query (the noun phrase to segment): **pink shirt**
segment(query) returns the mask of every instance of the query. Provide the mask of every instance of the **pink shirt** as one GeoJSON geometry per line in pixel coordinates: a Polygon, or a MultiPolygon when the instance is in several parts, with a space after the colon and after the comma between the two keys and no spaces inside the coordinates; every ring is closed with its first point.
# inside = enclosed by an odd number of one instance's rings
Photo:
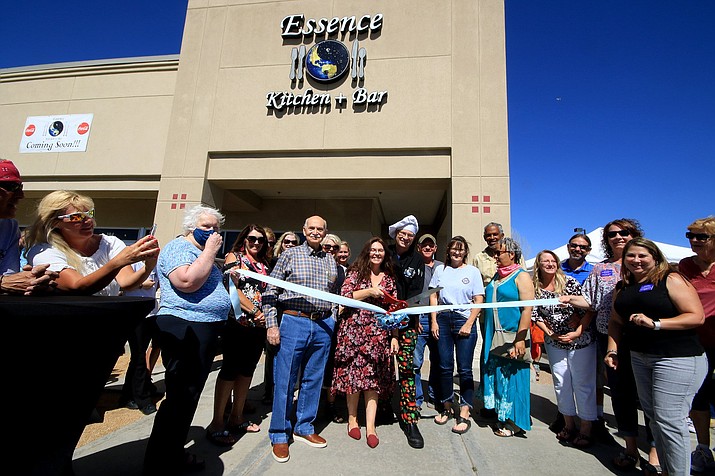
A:
{"type": "Polygon", "coordinates": [[[694,261],[692,256],[679,261],[679,271],[690,280],[697,291],[705,312],[705,323],[697,330],[702,344],[706,347],[715,347],[715,272],[711,271],[707,276],[703,276],[699,267],[694,261]]]}

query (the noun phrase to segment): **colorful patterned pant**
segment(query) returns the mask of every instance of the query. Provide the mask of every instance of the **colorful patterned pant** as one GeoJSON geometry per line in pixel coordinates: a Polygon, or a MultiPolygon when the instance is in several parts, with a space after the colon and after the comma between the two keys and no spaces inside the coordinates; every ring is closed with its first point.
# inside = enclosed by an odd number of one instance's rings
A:
{"type": "Polygon", "coordinates": [[[417,334],[415,329],[410,327],[399,331],[399,351],[397,355],[398,368],[399,372],[400,411],[399,418],[404,424],[415,423],[419,420],[420,415],[416,402],[416,396],[415,375],[413,362],[415,346],[417,339],[417,334]]]}

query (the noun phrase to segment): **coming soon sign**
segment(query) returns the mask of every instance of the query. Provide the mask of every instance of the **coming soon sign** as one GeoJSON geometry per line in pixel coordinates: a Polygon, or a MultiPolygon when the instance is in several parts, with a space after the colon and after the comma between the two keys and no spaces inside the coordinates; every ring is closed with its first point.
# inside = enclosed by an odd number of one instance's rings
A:
{"type": "Polygon", "coordinates": [[[93,114],[74,114],[72,115],[50,116],[32,116],[27,118],[20,144],[19,153],[86,152],[86,150],[92,124],[93,114]]]}

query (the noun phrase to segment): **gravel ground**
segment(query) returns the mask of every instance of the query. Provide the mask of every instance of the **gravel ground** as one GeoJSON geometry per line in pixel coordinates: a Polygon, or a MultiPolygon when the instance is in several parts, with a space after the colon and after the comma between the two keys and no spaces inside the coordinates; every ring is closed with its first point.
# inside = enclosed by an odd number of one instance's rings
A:
{"type": "MultiPolygon", "coordinates": [[[[88,424],[85,429],[77,445],[78,448],[84,445],[108,434],[122,427],[130,424],[145,416],[138,410],[132,410],[118,406],[120,394],[120,392],[115,390],[105,390],[101,396],[96,408],[102,420],[101,422],[88,424]]],[[[125,374],[129,360],[129,353],[127,352],[120,357],[115,365],[110,378],[110,382],[114,382],[125,374]]]]}

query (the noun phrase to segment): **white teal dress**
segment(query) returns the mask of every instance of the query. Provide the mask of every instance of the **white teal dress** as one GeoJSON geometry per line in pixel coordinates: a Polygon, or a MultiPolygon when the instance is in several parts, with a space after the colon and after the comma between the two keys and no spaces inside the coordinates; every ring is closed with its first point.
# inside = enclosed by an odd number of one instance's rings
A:
{"type": "MultiPolygon", "coordinates": [[[[530,407],[530,368],[528,363],[491,355],[485,351],[483,364],[484,372],[482,386],[482,392],[485,408],[495,410],[499,421],[505,423],[508,419],[523,430],[531,430],[530,407]]],[[[524,270],[518,269],[505,278],[497,279],[498,275],[490,282],[485,291],[487,303],[494,302],[494,289],[496,285],[496,302],[506,302],[520,300],[515,277],[524,270]]],[[[523,308],[518,307],[498,309],[498,314],[501,325],[505,330],[517,332],[523,308]]],[[[485,350],[490,348],[495,329],[493,309],[485,309],[485,350]]]]}

